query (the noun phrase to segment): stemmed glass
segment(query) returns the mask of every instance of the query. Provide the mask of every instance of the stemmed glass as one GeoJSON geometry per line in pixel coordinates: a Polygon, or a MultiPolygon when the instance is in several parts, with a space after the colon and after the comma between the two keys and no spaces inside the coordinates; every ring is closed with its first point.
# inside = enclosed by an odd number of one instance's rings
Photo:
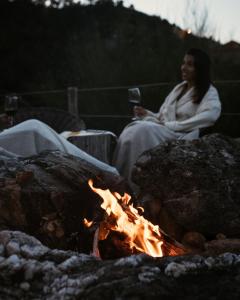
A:
{"type": "Polygon", "coordinates": [[[9,95],[5,97],[4,108],[5,113],[10,117],[10,126],[14,125],[13,124],[14,119],[14,115],[16,114],[18,107],[18,97],[15,95],[9,95]]]}
{"type": "MultiPolygon", "coordinates": [[[[131,106],[133,110],[134,106],[140,106],[141,104],[141,96],[139,88],[131,88],[129,89],[128,90],[128,101],[131,105],[131,106]]],[[[140,119],[136,116],[132,118],[132,120],[136,120],[140,119]]]]}

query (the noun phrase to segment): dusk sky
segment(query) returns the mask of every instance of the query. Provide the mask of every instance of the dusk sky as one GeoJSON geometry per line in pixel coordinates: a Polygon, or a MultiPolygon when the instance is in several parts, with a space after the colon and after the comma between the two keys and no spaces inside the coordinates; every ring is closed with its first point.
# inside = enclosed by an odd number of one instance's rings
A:
{"type": "MultiPolygon", "coordinates": [[[[163,19],[167,19],[171,24],[176,24],[183,29],[193,29],[191,24],[187,24],[187,4],[191,3],[195,3],[195,8],[197,8],[198,17],[205,8],[208,12],[209,36],[213,36],[214,39],[222,43],[225,43],[229,41],[234,40],[240,43],[240,0],[123,0],[124,6],[129,7],[132,3],[137,11],[141,11],[147,14],[152,15],[159,16],[163,19]]],[[[88,0],[73,0],[76,2],[88,3],[88,0]]],[[[114,0],[115,3],[117,0],[114,0]]]]}
{"type": "Polygon", "coordinates": [[[184,27],[191,27],[191,23],[187,26],[186,25],[186,4],[192,2],[196,3],[196,6],[199,6],[199,13],[204,6],[207,10],[209,16],[208,21],[211,27],[210,34],[214,35],[214,38],[222,43],[225,43],[231,40],[234,40],[240,43],[240,0],[170,0],[124,0],[125,6],[134,5],[135,9],[146,13],[150,15],[154,15],[161,16],[161,18],[166,19],[171,23],[174,23],[185,29],[184,27]]]}

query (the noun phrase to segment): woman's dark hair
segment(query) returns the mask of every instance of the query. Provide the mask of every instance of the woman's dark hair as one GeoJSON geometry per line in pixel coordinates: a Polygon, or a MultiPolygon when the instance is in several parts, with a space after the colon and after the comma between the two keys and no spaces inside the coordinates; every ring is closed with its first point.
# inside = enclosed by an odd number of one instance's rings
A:
{"type": "Polygon", "coordinates": [[[202,99],[208,90],[211,83],[210,72],[211,62],[209,56],[203,51],[199,49],[195,48],[190,48],[186,53],[186,55],[189,55],[193,56],[194,60],[194,65],[196,74],[195,81],[195,86],[193,100],[194,103],[200,103],[202,99]]]}

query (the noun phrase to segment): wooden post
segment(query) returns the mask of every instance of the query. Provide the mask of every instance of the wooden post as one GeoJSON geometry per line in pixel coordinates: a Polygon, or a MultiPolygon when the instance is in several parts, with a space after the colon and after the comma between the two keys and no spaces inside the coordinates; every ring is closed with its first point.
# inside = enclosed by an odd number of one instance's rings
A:
{"type": "Polygon", "coordinates": [[[72,114],[76,116],[77,118],[79,117],[78,106],[78,88],[76,87],[68,87],[68,111],[72,114]]]}

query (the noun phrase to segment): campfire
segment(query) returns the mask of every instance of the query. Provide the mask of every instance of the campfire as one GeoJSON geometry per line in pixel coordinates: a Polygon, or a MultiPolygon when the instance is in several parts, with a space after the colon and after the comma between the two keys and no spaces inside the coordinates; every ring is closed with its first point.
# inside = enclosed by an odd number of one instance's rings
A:
{"type": "MultiPolygon", "coordinates": [[[[95,233],[93,245],[93,253],[97,256],[104,257],[106,252],[112,251],[111,252],[110,256],[123,256],[140,253],[145,253],[154,257],[161,257],[165,255],[177,255],[186,253],[186,251],[183,247],[160,230],[159,226],[153,224],[144,218],[143,214],[144,210],[140,207],[135,208],[131,203],[131,196],[126,193],[122,196],[116,192],[112,193],[109,189],[105,190],[100,189],[93,186],[93,181],[90,179],[88,183],[92,190],[101,197],[103,201],[101,205],[105,212],[105,217],[103,221],[101,221],[95,233]]],[[[94,223],[85,219],[83,224],[87,227],[91,227],[94,223]]]]}

